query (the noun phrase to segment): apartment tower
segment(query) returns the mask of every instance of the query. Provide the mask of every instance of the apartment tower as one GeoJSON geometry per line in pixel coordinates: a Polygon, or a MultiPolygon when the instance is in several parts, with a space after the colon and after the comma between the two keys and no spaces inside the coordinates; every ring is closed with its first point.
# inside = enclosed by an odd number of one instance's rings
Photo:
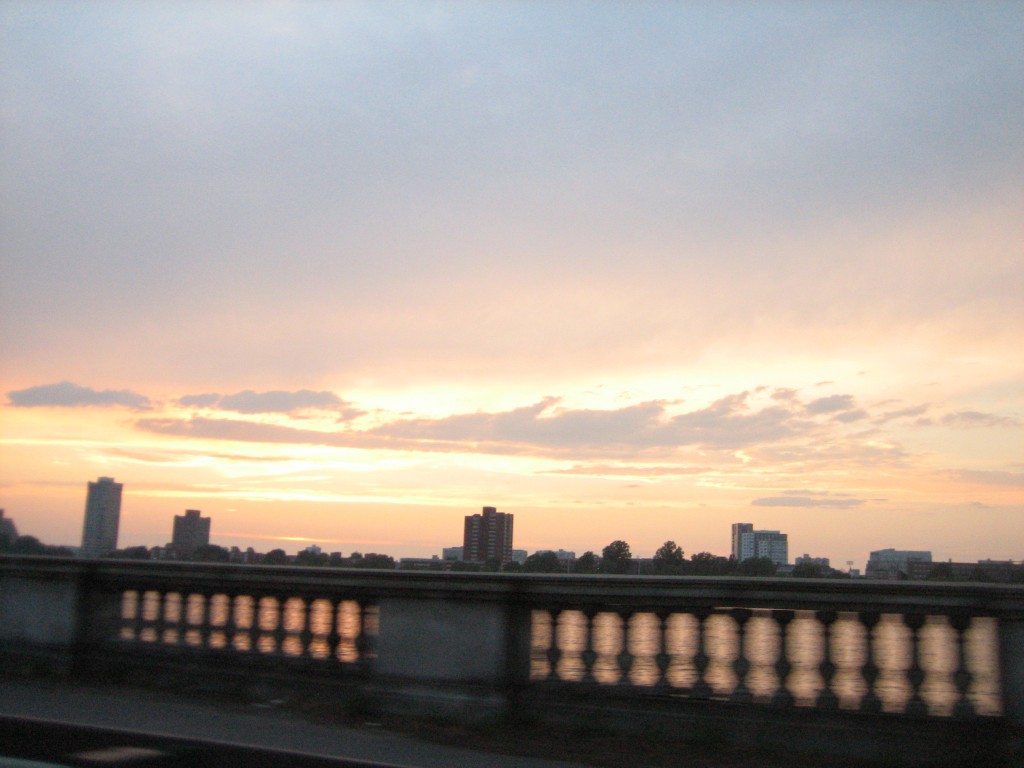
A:
{"type": "Polygon", "coordinates": [[[87,496],[81,548],[81,554],[86,557],[99,557],[114,551],[117,547],[120,509],[123,485],[115,482],[111,477],[100,477],[97,481],[88,483],[87,496]]]}
{"type": "Polygon", "coordinates": [[[185,515],[176,515],[174,518],[171,544],[176,556],[183,559],[191,557],[199,547],[209,545],[211,518],[201,516],[200,510],[186,510],[185,515]]]}
{"type": "Polygon", "coordinates": [[[481,514],[465,516],[463,555],[464,561],[481,563],[493,560],[505,564],[512,560],[513,523],[513,514],[497,512],[496,507],[483,507],[481,514]]]}

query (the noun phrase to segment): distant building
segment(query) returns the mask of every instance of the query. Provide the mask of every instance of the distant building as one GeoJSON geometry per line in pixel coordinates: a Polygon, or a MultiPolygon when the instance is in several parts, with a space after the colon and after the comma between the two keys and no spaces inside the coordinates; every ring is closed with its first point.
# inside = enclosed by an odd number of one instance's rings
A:
{"type": "Polygon", "coordinates": [[[803,565],[801,564],[815,565],[825,569],[830,569],[830,558],[813,557],[805,553],[804,555],[795,558],[794,565],[803,565]]]}
{"type": "Polygon", "coordinates": [[[512,561],[520,565],[524,564],[528,556],[527,550],[523,549],[512,549],[512,561]]]}
{"type": "Polygon", "coordinates": [[[777,565],[784,565],[788,563],[788,535],[774,530],[755,530],[751,523],[734,523],[732,527],[732,557],[738,562],[753,558],[766,557],[777,565]]]}
{"type": "Polygon", "coordinates": [[[465,516],[463,553],[464,561],[482,563],[493,560],[504,564],[512,561],[513,515],[497,512],[496,507],[483,507],[481,514],[465,516]]]}
{"type": "Polygon", "coordinates": [[[447,547],[442,549],[442,559],[446,561],[463,561],[463,547],[447,547]]]}
{"type": "Polygon", "coordinates": [[[123,484],[117,483],[111,477],[101,477],[95,482],[89,482],[88,487],[81,550],[83,557],[98,557],[114,551],[117,547],[119,520],[123,484]]]}
{"type": "Polygon", "coordinates": [[[742,538],[744,534],[752,533],[754,529],[753,524],[747,523],[733,523],[731,529],[731,554],[733,559],[738,562],[745,558],[742,556],[743,548],[742,538]]]}
{"type": "Polygon", "coordinates": [[[201,510],[186,510],[185,515],[176,515],[174,519],[171,545],[177,557],[184,559],[190,558],[200,547],[209,545],[211,518],[201,516],[201,510]]]}
{"type": "Polygon", "coordinates": [[[871,552],[866,567],[866,577],[870,579],[893,580],[910,578],[912,563],[931,563],[932,555],[930,551],[897,550],[889,548],[871,552]]]}
{"type": "Polygon", "coordinates": [[[0,508],[0,539],[6,538],[9,544],[13,544],[18,538],[17,528],[12,520],[4,517],[4,510],[0,508]]]}

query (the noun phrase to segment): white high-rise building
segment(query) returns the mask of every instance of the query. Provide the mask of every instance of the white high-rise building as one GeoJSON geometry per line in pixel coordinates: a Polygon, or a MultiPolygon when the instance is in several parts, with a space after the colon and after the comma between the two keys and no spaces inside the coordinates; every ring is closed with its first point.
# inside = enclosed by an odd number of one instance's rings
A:
{"type": "Polygon", "coordinates": [[[765,557],[777,565],[784,565],[788,563],[788,535],[774,530],[755,530],[751,523],[734,523],[732,527],[732,556],[738,563],[747,559],[765,557]]]}
{"type": "Polygon", "coordinates": [[[118,534],[121,500],[123,485],[115,482],[113,478],[101,477],[95,482],[89,482],[88,487],[81,550],[81,554],[86,557],[98,557],[116,550],[118,534]]]}

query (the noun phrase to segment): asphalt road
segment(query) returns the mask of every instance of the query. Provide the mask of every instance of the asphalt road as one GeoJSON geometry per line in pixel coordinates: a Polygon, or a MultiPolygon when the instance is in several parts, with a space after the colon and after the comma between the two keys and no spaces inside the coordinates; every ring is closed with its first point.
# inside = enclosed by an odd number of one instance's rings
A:
{"type": "Polygon", "coordinates": [[[160,691],[112,686],[98,686],[68,681],[0,678],[0,717],[32,719],[35,723],[23,723],[24,736],[19,736],[19,727],[8,724],[0,737],[0,752],[12,757],[47,759],[62,764],[49,755],[60,755],[64,765],[160,766],[209,764],[224,768],[236,765],[254,768],[264,765],[355,766],[365,763],[412,768],[584,768],[584,764],[543,758],[502,755],[422,741],[366,723],[356,728],[334,723],[313,722],[271,702],[222,702],[196,701],[160,691]],[[159,751],[162,755],[125,754],[115,762],[69,762],[71,755],[114,743],[159,751]],[[259,763],[260,750],[274,760],[259,763]],[[231,762],[235,756],[246,758],[243,762],[231,762]],[[60,747],[66,739],[71,748],[60,747]]]}

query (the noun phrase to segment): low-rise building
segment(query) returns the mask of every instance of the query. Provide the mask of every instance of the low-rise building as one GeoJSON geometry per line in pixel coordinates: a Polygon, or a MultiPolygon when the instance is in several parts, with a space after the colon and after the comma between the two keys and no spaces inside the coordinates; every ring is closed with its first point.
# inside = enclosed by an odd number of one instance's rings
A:
{"type": "Polygon", "coordinates": [[[872,579],[891,580],[910,579],[911,563],[931,563],[932,555],[930,551],[902,550],[889,548],[871,552],[866,567],[866,577],[872,579]]]}

